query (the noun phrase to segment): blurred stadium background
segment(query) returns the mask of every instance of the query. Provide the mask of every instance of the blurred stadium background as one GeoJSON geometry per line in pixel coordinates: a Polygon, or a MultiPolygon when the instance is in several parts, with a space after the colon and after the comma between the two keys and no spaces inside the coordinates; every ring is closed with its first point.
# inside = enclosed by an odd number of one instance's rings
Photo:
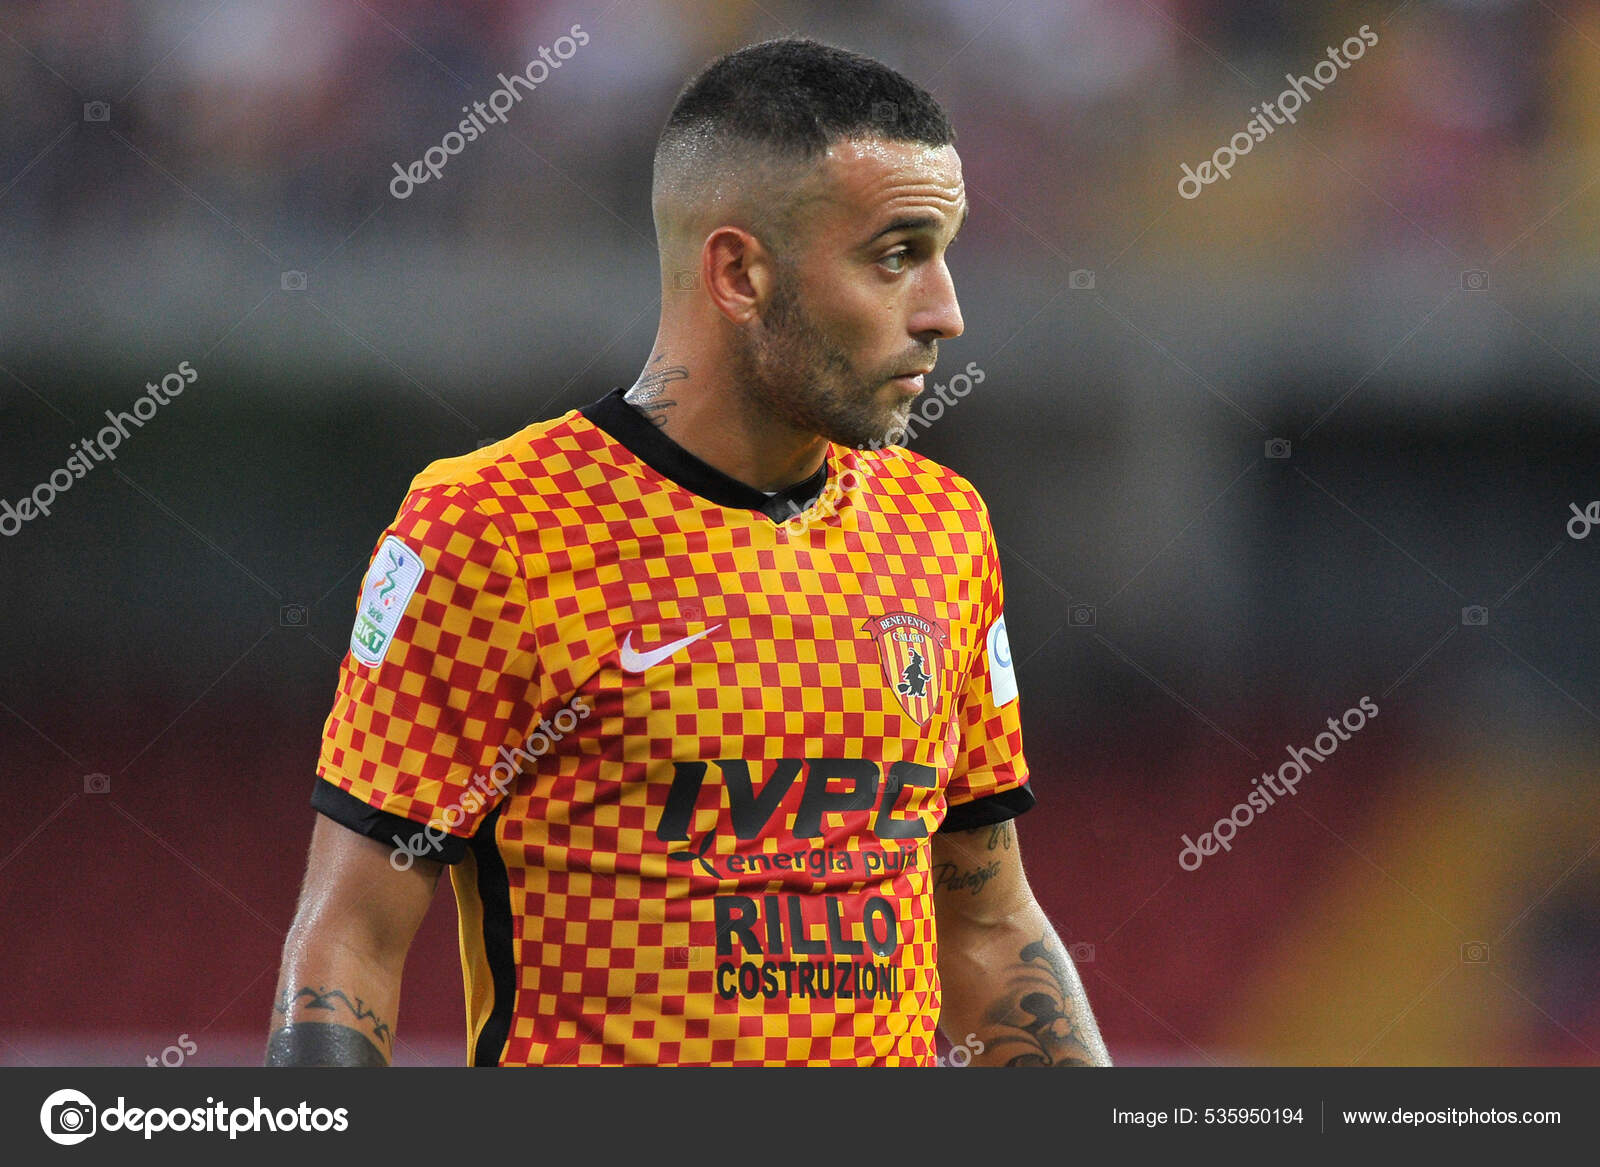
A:
{"type": "MultiPolygon", "coordinates": [[[[1570,508],[1599,497],[1600,4],[1565,0],[1325,4],[1267,0],[1026,0],[434,3],[351,0],[49,4],[17,0],[0,7],[0,499],[19,500],[150,382],[189,360],[199,379],[39,517],[0,541],[0,770],[12,824],[0,846],[0,1064],[257,1063],[312,819],[306,798],[362,566],[416,470],[628,384],[647,356],[659,305],[648,192],[651,144],[679,83],[717,52],[798,32],[877,55],[932,89],[956,121],[973,215],[950,259],[967,320],[934,380],[976,361],[986,382],[915,441],[985,492],[1001,543],[1028,752],[1041,805],[1018,824],[1036,889],[1076,954],[1113,1053],[1125,1064],[1593,1064],[1600,1061],[1599,541],[1569,535],[1570,508]],[[1382,714],[1196,872],[1179,868],[1180,835],[1206,832],[1268,768],[1367,695],[1382,714]],[[1267,101],[1366,23],[1380,43],[1196,200],[1179,197],[1180,165],[1208,158],[1267,101]],[[576,23],[591,40],[433,180],[397,200],[391,176],[576,23]]],[[[452,897],[442,891],[408,964],[397,1062],[461,1064],[464,1044],[452,897]]]]}

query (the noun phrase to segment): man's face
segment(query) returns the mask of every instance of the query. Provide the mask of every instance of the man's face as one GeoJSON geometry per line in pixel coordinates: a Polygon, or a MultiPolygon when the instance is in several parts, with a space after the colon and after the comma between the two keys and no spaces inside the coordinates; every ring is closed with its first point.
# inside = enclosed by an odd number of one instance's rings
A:
{"type": "Polygon", "coordinates": [[[797,428],[855,448],[884,440],[907,421],[915,398],[925,387],[919,374],[934,367],[938,339],[958,336],[964,328],[944,254],[964,220],[967,208],[959,160],[954,148],[866,139],[836,144],[808,181],[807,193],[816,196],[799,209],[789,246],[779,260],[774,287],[760,317],[751,324],[738,370],[742,386],[753,402],[797,428]]]}

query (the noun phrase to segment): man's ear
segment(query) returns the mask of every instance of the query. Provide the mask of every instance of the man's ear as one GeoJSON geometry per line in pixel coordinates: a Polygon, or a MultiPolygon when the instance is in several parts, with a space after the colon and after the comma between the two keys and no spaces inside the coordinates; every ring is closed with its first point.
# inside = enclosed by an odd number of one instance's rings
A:
{"type": "Polygon", "coordinates": [[[743,325],[760,315],[770,298],[776,279],[774,257],[757,237],[739,227],[723,226],[708,236],[701,250],[700,280],[702,288],[718,310],[733,324],[743,325]]]}

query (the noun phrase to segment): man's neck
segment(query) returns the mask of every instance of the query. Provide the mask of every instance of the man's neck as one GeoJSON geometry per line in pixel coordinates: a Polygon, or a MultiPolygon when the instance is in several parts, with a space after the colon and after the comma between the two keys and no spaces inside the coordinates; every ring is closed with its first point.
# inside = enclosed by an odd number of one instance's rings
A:
{"type": "Polygon", "coordinates": [[[749,406],[733,385],[698,373],[688,361],[676,361],[668,346],[658,344],[651,361],[624,398],[657,426],[664,435],[696,457],[738,481],[764,492],[775,492],[813,476],[826,456],[827,440],[819,435],[803,433],[749,406]]]}

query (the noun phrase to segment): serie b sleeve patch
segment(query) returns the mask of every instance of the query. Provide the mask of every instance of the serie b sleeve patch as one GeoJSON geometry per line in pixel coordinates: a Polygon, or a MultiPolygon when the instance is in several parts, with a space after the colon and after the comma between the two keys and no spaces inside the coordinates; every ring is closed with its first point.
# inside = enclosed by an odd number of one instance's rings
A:
{"type": "Polygon", "coordinates": [[[987,633],[987,654],[989,663],[991,692],[994,706],[999,709],[1018,698],[1018,688],[1013,667],[1011,652],[1005,627],[1004,616],[999,616],[987,633]]]}
{"type": "Polygon", "coordinates": [[[369,667],[381,664],[393,640],[395,632],[423,576],[424,564],[419,555],[397,537],[390,535],[381,545],[365,578],[350,644],[350,652],[354,659],[369,667]]]}

